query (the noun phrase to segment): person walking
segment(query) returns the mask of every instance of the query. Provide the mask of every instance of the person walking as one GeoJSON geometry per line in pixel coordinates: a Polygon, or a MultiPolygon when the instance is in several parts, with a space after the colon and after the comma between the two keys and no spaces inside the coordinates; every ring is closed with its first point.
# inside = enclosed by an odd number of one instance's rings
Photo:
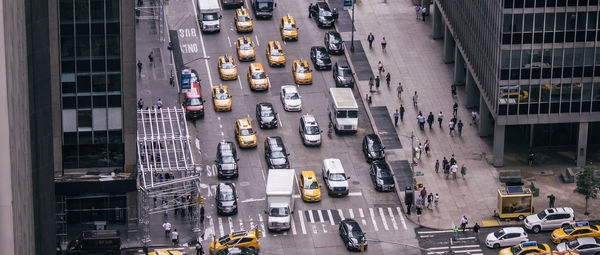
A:
{"type": "Polygon", "coordinates": [[[312,11],[313,5],[311,2],[308,7],[308,13],[309,11],[308,18],[311,18],[312,16],[311,9],[312,11]]]}
{"type": "Polygon", "coordinates": [[[463,163],[461,166],[461,174],[463,179],[467,172],[467,169],[465,165],[463,163]]]}
{"type": "Polygon", "coordinates": [[[432,125],[434,121],[434,117],[432,113],[433,112],[430,112],[427,118],[427,122],[428,124],[430,129],[432,129],[432,125]]]}
{"type": "Polygon", "coordinates": [[[451,166],[451,170],[453,177],[453,179],[456,179],[456,175],[458,170],[458,166],[456,163],[451,166]]]}
{"type": "Polygon", "coordinates": [[[428,154],[430,150],[430,147],[429,142],[430,141],[426,140],[424,146],[424,147],[426,154],[428,154]]]}
{"type": "Polygon", "coordinates": [[[369,80],[369,92],[370,92],[374,91],[372,89],[374,84],[374,80],[372,75],[369,80]]]}
{"type": "Polygon", "coordinates": [[[386,52],[386,48],[387,42],[385,38],[386,37],[383,37],[381,43],[382,51],[385,52],[386,52]]]}
{"type": "Polygon", "coordinates": [[[443,168],[447,168],[446,167],[449,163],[449,161],[445,158],[447,157],[443,157],[443,159],[442,164],[443,168]]]}
{"type": "Polygon", "coordinates": [[[402,86],[401,82],[399,82],[397,88],[397,95],[401,100],[401,95],[403,91],[403,84],[402,86]]]}
{"type": "Polygon", "coordinates": [[[203,226],[204,222],[205,210],[203,204],[200,209],[200,221],[203,226]]]}
{"type": "Polygon", "coordinates": [[[556,197],[552,194],[548,195],[547,197],[549,200],[549,208],[554,208],[555,198],[556,197]]]}
{"type": "Polygon", "coordinates": [[[452,153],[451,158],[449,162],[451,165],[458,163],[457,162],[455,159],[455,155],[453,154],[452,153]]]}
{"type": "Polygon", "coordinates": [[[138,73],[138,77],[141,77],[142,67],[143,66],[142,62],[138,59],[137,64],[138,73]]]}
{"type": "Polygon", "coordinates": [[[422,152],[424,148],[422,144],[420,142],[418,146],[419,150],[418,153],[419,151],[418,159],[421,159],[422,152]]]}
{"type": "Polygon", "coordinates": [[[143,98],[141,98],[139,99],[137,105],[138,103],[138,109],[142,110],[144,106],[144,103],[143,98]]]}
{"type": "Polygon", "coordinates": [[[453,233],[453,239],[455,242],[458,238],[458,228],[455,224],[452,231],[453,233]]]}
{"type": "Polygon", "coordinates": [[[449,178],[450,170],[451,165],[449,164],[445,164],[444,170],[445,178],[447,179],[449,178]]]}
{"type": "Polygon", "coordinates": [[[453,106],[453,115],[455,115],[456,117],[457,113],[458,105],[456,101],[453,106]]]}
{"type": "Polygon", "coordinates": [[[179,235],[176,229],[174,229],[172,233],[171,231],[171,238],[173,246],[177,246],[178,245],[179,235]]]}
{"type": "Polygon", "coordinates": [[[480,227],[477,222],[476,222],[473,228],[473,230],[476,240],[480,240],[478,239],[480,227]]]}
{"type": "Polygon", "coordinates": [[[157,108],[160,109],[162,108],[163,104],[162,100],[160,99],[162,98],[158,98],[157,102],[156,105],[157,103],[157,108]]]}
{"type": "Polygon", "coordinates": [[[417,219],[419,223],[420,221],[420,220],[422,212],[422,206],[421,204],[417,204],[416,209],[417,219]]]}
{"type": "Polygon", "coordinates": [[[435,207],[438,207],[439,200],[439,196],[437,192],[434,197],[434,203],[435,207]]]}
{"type": "Polygon", "coordinates": [[[457,122],[459,136],[463,135],[462,134],[463,125],[464,125],[460,119],[458,122],[458,124],[457,122]]]}
{"type": "Polygon", "coordinates": [[[417,4],[414,8],[416,16],[416,20],[419,20],[421,7],[419,7],[421,6],[417,4]]]}
{"type": "Polygon", "coordinates": [[[379,61],[377,65],[378,71],[380,76],[382,73],[383,71],[384,73],[384,67],[381,61],[379,61]]]}
{"type": "Polygon", "coordinates": [[[416,90],[415,92],[412,99],[413,99],[413,103],[414,107],[418,107],[418,95],[416,90]]]}
{"type": "Polygon", "coordinates": [[[460,221],[460,225],[462,230],[462,232],[464,232],[468,223],[467,217],[465,216],[463,216],[460,221]]]}
{"type": "Polygon", "coordinates": [[[400,116],[400,113],[398,109],[395,109],[397,110],[393,113],[394,121],[395,126],[397,126],[398,120],[400,116]]]}
{"type": "Polygon", "coordinates": [[[373,34],[371,33],[370,32],[367,38],[367,39],[369,43],[369,48],[372,49],[372,44],[374,40],[375,39],[373,34]]]}
{"type": "Polygon", "coordinates": [[[153,50],[151,50],[148,56],[149,62],[151,64],[153,64],[154,54],[153,50]]]}
{"type": "Polygon", "coordinates": [[[385,79],[386,79],[387,86],[388,88],[390,87],[391,77],[390,73],[388,72],[386,75],[385,79]]]}
{"type": "Polygon", "coordinates": [[[473,110],[471,114],[472,120],[471,125],[476,124],[477,114],[477,112],[473,110]]]}
{"type": "Polygon", "coordinates": [[[402,104],[400,104],[400,121],[404,121],[404,113],[406,110],[402,104]]]}
{"type": "Polygon", "coordinates": [[[528,163],[531,168],[533,165],[534,157],[535,155],[531,149],[530,150],[528,154],[528,163]]]}
{"type": "Polygon", "coordinates": [[[452,120],[450,120],[449,125],[450,132],[449,130],[450,135],[452,135],[454,130],[455,124],[452,120]]]}
{"type": "Polygon", "coordinates": [[[420,11],[421,11],[422,19],[423,22],[427,21],[426,20],[427,13],[427,9],[426,7],[422,7],[420,11]]]}
{"type": "Polygon", "coordinates": [[[457,88],[456,84],[451,84],[451,93],[452,97],[456,97],[457,92],[457,88]]]}
{"type": "Polygon", "coordinates": [[[425,117],[421,115],[423,114],[419,113],[419,115],[417,117],[418,123],[421,130],[425,129],[424,128],[425,121],[425,117]]]}
{"type": "Polygon", "coordinates": [[[376,90],[377,91],[379,90],[380,82],[380,76],[378,76],[380,75],[376,76],[375,80],[375,84],[376,90]]]}
{"type": "Polygon", "coordinates": [[[163,228],[165,232],[165,237],[168,237],[171,231],[171,224],[165,220],[163,224],[162,225],[163,228]]]}
{"type": "Polygon", "coordinates": [[[436,161],[434,169],[436,173],[440,173],[439,172],[440,163],[439,160],[436,159],[436,161]]]}
{"type": "Polygon", "coordinates": [[[439,123],[439,127],[442,128],[443,115],[441,111],[440,111],[437,117],[438,123],[439,123]]]}
{"type": "Polygon", "coordinates": [[[431,206],[433,201],[433,193],[429,193],[429,195],[427,197],[427,209],[430,209],[431,206]]]}

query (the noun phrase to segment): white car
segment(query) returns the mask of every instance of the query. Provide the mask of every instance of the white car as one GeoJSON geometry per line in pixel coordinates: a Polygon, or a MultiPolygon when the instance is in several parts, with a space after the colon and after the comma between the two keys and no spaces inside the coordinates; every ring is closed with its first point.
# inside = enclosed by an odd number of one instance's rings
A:
{"type": "Polygon", "coordinates": [[[537,214],[531,215],[527,217],[524,221],[524,225],[527,229],[531,230],[536,233],[540,232],[542,230],[554,229],[567,226],[575,223],[574,217],[575,217],[573,209],[569,207],[559,207],[557,208],[549,208],[537,214]]]}
{"type": "Polygon", "coordinates": [[[348,195],[349,191],[349,185],[348,180],[351,177],[347,177],[341,162],[341,160],[334,158],[323,159],[323,165],[322,172],[323,178],[327,188],[328,194],[332,196],[343,196],[348,195]]]}
{"type": "Polygon", "coordinates": [[[296,86],[292,85],[284,85],[283,87],[282,85],[280,92],[281,100],[283,104],[285,112],[286,111],[301,111],[302,106],[301,97],[298,91],[296,86]]]}
{"type": "Polygon", "coordinates": [[[529,240],[527,234],[523,228],[519,227],[507,227],[498,230],[487,235],[486,242],[485,242],[487,247],[496,249],[502,247],[509,247],[517,245],[523,242],[528,242],[529,240]]]}
{"type": "Polygon", "coordinates": [[[589,255],[600,254],[600,238],[590,237],[584,237],[582,238],[578,238],[569,242],[563,242],[557,245],[556,249],[560,252],[567,250],[574,250],[578,251],[582,255],[589,255]]]}
{"type": "Polygon", "coordinates": [[[323,132],[319,127],[318,123],[313,115],[306,114],[300,118],[299,131],[301,137],[304,145],[309,146],[321,146],[321,133],[323,132]]]}

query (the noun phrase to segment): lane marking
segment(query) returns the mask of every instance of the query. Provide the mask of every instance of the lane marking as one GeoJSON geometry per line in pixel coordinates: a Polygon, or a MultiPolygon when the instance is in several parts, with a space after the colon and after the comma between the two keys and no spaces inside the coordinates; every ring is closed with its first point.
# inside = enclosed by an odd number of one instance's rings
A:
{"type": "Polygon", "coordinates": [[[364,218],[364,214],[362,208],[359,208],[359,214],[361,218],[364,218]]]}
{"type": "Polygon", "coordinates": [[[349,210],[350,218],[352,218],[353,220],[354,216],[353,209],[350,208],[349,210]]]}
{"type": "Polygon", "coordinates": [[[385,230],[389,230],[385,214],[384,213],[383,208],[378,208],[379,213],[382,219],[383,227],[384,225],[385,230]]]}
{"type": "Polygon", "coordinates": [[[314,218],[312,212],[312,210],[309,210],[307,211],[309,215],[309,222],[311,223],[315,223],[314,218]]]}
{"type": "Polygon", "coordinates": [[[293,217],[291,217],[291,224],[292,234],[295,235],[297,234],[294,221],[293,222],[293,217]]]}
{"type": "Polygon", "coordinates": [[[388,207],[387,209],[390,216],[390,217],[394,230],[398,230],[398,227],[394,216],[393,211],[392,209],[388,207]]]}
{"type": "MultiPolygon", "coordinates": [[[[471,253],[474,252],[482,252],[482,250],[480,249],[473,249],[471,250],[464,250],[454,251],[453,249],[453,253],[465,253],[473,255],[476,254],[484,254],[482,253],[471,253]]],[[[429,252],[426,254],[443,254],[447,252],[440,251],[438,252],[429,252]]]]}
{"type": "Polygon", "coordinates": [[[257,226],[254,225],[253,218],[251,216],[247,216],[249,217],[250,227],[249,229],[253,229],[257,226]]]}
{"type": "Polygon", "coordinates": [[[406,231],[407,230],[407,226],[403,215],[400,207],[396,207],[397,211],[403,227],[406,231]]]}
{"type": "Polygon", "coordinates": [[[328,209],[327,211],[329,219],[331,225],[335,225],[331,211],[331,210],[328,209]]]}
{"type": "Polygon", "coordinates": [[[239,219],[240,231],[244,231],[245,229],[244,228],[243,221],[241,218],[239,219]]]}
{"type": "Polygon", "coordinates": [[[373,208],[369,208],[370,215],[373,225],[375,231],[378,231],[377,223],[376,222],[374,213],[373,208]]]}
{"type": "Polygon", "coordinates": [[[223,127],[223,125],[221,124],[219,124],[219,128],[222,129],[223,127]]]}
{"type": "Polygon", "coordinates": [[[259,40],[256,33],[255,35],[256,43],[259,48],[260,46],[259,40]]]}
{"type": "Polygon", "coordinates": [[[242,200],[241,203],[254,202],[259,201],[263,201],[266,199],[264,198],[248,198],[250,199],[242,200]]]}
{"type": "Polygon", "coordinates": [[[229,225],[230,233],[233,233],[234,231],[233,225],[233,221],[231,217],[228,217],[228,221],[229,225]]]}
{"type": "Polygon", "coordinates": [[[351,192],[346,196],[362,196],[362,192],[351,192]]]}
{"type": "MultiPolygon", "coordinates": [[[[440,230],[438,231],[419,231],[416,233],[421,234],[427,234],[444,233],[450,233],[453,231],[451,230],[440,230]]],[[[469,231],[468,229],[467,231],[469,231]]]]}
{"type": "Polygon", "coordinates": [[[266,237],[268,233],[266,232],[268,231],[265,231],[264,223],[263,219],[262,214],[258,214],[259,217],[260,227],[262,231],[262,234],[266,237]]]}
{"type": "Polygon", "coordinates": [[[220,235],[218,236],[224,236],[224,231],[225,233],[223,225],[222,218],[219,217],[218,220],[220,235]]]}
{"type": "Polygon", "coordinates": [[[242,85],[240,76],[238,74],[238,79],[237,80],[239,84],[240,88],[240,91],[241,89],[243,93],[243,85],[242,85]]]}
{"type": "Polygon", "coordinates": [[[277,118],[279,122],[279,126],[282,127],[283,127],[283,122],[281,118],[279,117],[279,113],[277,113],[277,118]]]}
{"type": "MultiPolygon", "coordinates": [[[[203,41],[202,31],[198,23],[199,22],[194,22],[196,25],[199,32],[198,34],[199,34],[201,44],[203,52],[203,56],[205,61],[206,68],[209,80],[210,87],[212,88],[213,86],[212,76],[211,76],[209,63],[208,61],[208,57],[206,53],[206,50],[205,45],[203,41]]],[[[193,0],[192,0],[195,17],[198,17],[198,15],[195,1],[193,0]]]]}
{"type": "Polygon", "coordinates": [[[324,222],[323,216],[321,210],[317,210],[319,218],[319,220],[321,223],[325,223],[324,222]]]}
{"type": "Polygon", "coordinates": [[[341,209],[337,209],[341,219],[342,220],[346,219],[345,218],[341,209]]]}
{"type": "MultiPolygon", "coordinates": [[[[478,244],[476,245],[469,245],[455,246],[451,246],[452,249],[469,248],[481,247],[478,244]]],[[[445,247],[439,247],[427,248],[430,250],[439,250],[448,249],[448,246],[443,246],[445,247]]]]}
{"type": "Polygon", "coordinates": [[[302,210],[299,210],[298,212],[301,225],[302,234],[304,235],[306,234],[306,230],[305,226],[304,219],[303,215],[302,210]]]}
{"type": "Polygon", "coordinates": [[[228,42],[230,47],[232,47],[232,45],[231,40],[229,36],[227,36],[228,42]]]}

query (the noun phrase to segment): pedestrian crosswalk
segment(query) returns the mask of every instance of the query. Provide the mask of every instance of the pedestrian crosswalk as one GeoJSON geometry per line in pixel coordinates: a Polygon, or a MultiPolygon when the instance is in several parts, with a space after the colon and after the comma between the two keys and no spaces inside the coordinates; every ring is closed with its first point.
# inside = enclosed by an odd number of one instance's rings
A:
{"type": "Polygon", "coordinates": [[[349,218],[355,219],[362,226],[365,231],[408,231],[406,220],[402,212],[400,207],[379,207],[375,208],[357,208],[335,209],[301,210],[295,210],[290,230],[285,232],[268,232],[266,218],[265,214],[256,214],[256,217],[249,215],[226,216],[222,217],[207,217],[204,228],[204,239],[212,238],[213,235],[219,237],[232,232],[257,228],[261,229],[264,238],[273,237],[284,235],[314,235],[332,233],[337,233],[338,224],[344,219],[349,218]]]}
{"type": "Polygon", "coordinates": [[[468,230],[464,232],[460,231],[454,240],[452,230],[433,230],[422,228],[416,229],[417,237],[419,241],[419,246],[425,249],[422,253],[429,255],[446,254],[451,251],[455,254],[483,255],[484,253],[482,241],[477,238],[472,231],[468,230]]]}

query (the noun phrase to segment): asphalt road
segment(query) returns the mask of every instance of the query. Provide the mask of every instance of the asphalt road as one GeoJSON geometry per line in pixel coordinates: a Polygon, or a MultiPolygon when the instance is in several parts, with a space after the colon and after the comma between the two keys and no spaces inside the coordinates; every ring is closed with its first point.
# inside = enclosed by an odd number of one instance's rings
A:
{"type": "MultiPolygon", "coordinates": [[[[303,107],[302,112],[285,112],[279,98],[280,86],[294,84],[291,69],[292,60],[302,58],[309,60],[309,50],[312,45],[323,45],[323,37],[326,30],[318,28],[314,22],[308,19],[307,8],[309,1],[278,1],[273,20],[254,20],[254,31],[248,34],[254,41],[256,48],[256,62],[261,62],[270,76],[271,86],[267,92],[251,92],[246,81],[247,62],[237,62],[239,78],[233,81],[223,81],[219,79],[216,61],[218,56],[235,54],[235,39],[242,36],[235,31],[233,20],[233,10],[223,10],[221,33],[201,34],[195,18],[193,0],[170,0],[166,15],[170,30],[177,30],[183,64],[198,71],[206,104],[205,118],[188,124],[192,135],[197,136],[200,147],[200,164],[207,219],[204,226],[206,248],[213,234],[218,237],[233,231],[247,230],[256,225],[265,230],[265,187],[267,167],[264,157],[264,141],[267,136],[281,136],[290,155],[291,167],[298,173],[303,170],[314,170],[321,181],[321,163],[324,158],[340,158],[351,183],[349,197],[333,198],[324,194],[321,202],[308,204],[296,197],[294,220],[291,231],[281,233],[269,233],[263,230],[264,236],[261,240],[261,254],[348,254],[339,237],[337,229],[339,221],[344,218],[355,218],[362,226],[370,241],[367,254],[392,254],[403,248],[405,254],[419,254],[418,250],[397,245],[402,244],[418,245],[413,227],[400,211],[398,198],[395,193],[381,193],[374,190],[368,172],[369,165],[365,161],[360,148],[362,137],[372,132],[364,107],[360,105],[358,134],[342,136],[335,135],[331,140],[324,134],[322,147],[310,148],[303,145],[298,134],[299,120],[302,114],[313,114],[322,128],[326,129],[327,123],[328,88],[335,87],[331,71],[313,71],[313,84],[299,86],[303,107]],[[237,187],[239,199],[239,214],[228,217],[217,217],[214,199],[215,187],[222,180],[217,179],[214,163],[217,143],[221,141],[235,141],[233,128],[235,119],[250,118],[257,132],[259,148],[245,150],[238,148],[239,178],[231,180],[237,187]],[[265,54],[265,46],[269,40],[281,40],[279,32],[279,19],[286,14],[293,15],[299,27],[299,41],[284,43],[287,65],[281,69],[268,67],[265,54]],[[281,126],[277,129],[262,130],[257,127],[254,111],[255,105],[260,102],[271,102],[279,114],[281,126]],[[229,85],[233,99],[233,110],[229,112],[215,112],[210,97],[210,87],[219,84],[229,85]]],[[[333,62],[345,56],[332,56],[333,62]]],[[[153,227],[153,231],[160,233],[160,228],[153,227]]]]}

